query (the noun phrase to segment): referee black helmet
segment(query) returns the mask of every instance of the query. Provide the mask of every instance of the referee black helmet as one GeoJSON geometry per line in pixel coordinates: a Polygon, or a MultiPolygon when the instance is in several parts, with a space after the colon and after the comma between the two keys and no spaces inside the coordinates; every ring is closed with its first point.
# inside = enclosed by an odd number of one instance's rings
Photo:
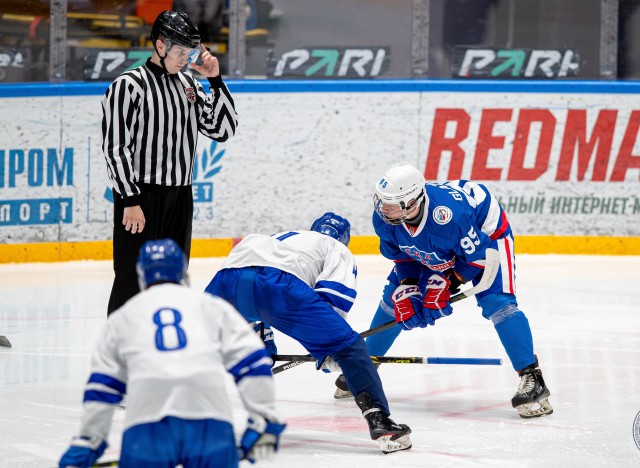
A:
{"type": "Polygon", "coordinates": [[[188,17],[186,13],[166,10],[159,15],[154,22],[151,32],[151,39],[154,43],[160,36],[165,38],[170,43],[186,47],[192,49],[198,47],[201,41],[201,37],[195,23],[188,17]]]}

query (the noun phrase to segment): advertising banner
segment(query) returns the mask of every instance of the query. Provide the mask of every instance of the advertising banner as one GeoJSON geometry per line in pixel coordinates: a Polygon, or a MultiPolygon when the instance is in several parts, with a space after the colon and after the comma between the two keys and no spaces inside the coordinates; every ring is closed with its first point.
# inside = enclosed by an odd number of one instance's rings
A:
{"type": "MultiPolygon", "coordinates": [[[[575,94],[492,92],[415,92],[376,92],[234,93],[240,121],[236,137],[222,145],[200,136],[193,179],[194,207],[194,238],[238,238],[254,232],[269,233],[295,228],[307,228],[322,212],[331,210],[351,219],[353,236],[373,236],[371,221],[373,188],[386,169],[395,162],[408,161],[421,169],[429,182],[469,178],[487,185],[505,207],[516,235],[565,235],[640,236],[640,150],[637,139],[640,122],[640,98],[635,94],[575,94]]],[[[2,243],[67,242],[111,239],[112,224],[112,195],[100,142],[101,96],[0,98],[0,114],[4,130],[0,135],[0,237],[2,243]]]]}

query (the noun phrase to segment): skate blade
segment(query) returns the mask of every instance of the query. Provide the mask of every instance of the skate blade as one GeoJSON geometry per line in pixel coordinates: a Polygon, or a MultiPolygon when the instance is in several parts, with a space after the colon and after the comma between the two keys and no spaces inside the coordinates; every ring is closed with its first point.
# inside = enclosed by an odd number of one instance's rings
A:
{"type": "Polygon", "coordinates": [[[334,395],[334,399],[340,399],[353,398],[353,394],[349,391],[341,390],[340,388],[336,388],[334,395]]]}
{"type": "Polygon", "coordinates": [[[387,454],[399,451],[407,450],[411,448],[412,444],[408,434],[400,437],[394,440],[392,440],[393,435],[387,435],[379,437],[377,440],[379,444],[380,448],[383,453],[387,454]]]}
{"type": "Polygon", "coordinates": [[[553,409],[546,397],[541,399],[537,402],[529,403],[521,405],[516,408],[520,416],[521,417],[526,419],[540,417],[540,416],[549,415],[553,413],[553,409]]]}

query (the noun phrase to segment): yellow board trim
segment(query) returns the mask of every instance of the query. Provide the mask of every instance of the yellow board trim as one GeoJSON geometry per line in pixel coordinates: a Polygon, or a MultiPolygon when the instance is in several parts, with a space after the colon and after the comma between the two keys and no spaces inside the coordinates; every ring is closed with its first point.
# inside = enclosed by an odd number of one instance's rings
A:
{"type": "MultiPolygon", "coordinates": [[[[640,237],[571,236],[517,236],[516,241],[516,254],[573,254],[596,255],[640,255],[640,237]]],[[[0,244],[0,263],[56,262],[82,260],[112,260],[112,241],[91,241],[88,242],[38,243],[20,244],[0,244]]],[[[195,258],[222,257],[227,255],[239,239],[219,238],[217,239],[193,239],[191,256],[195,258]]],[[[377,236],[355,236],[351,238],[350,249],[355,255],[379,254],[377,236]]]]}

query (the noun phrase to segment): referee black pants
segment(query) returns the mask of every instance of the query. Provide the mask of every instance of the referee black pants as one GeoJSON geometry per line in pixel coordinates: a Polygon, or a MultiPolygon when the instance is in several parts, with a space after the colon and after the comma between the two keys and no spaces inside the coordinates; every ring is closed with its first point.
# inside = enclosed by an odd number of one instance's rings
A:
{"type": "Polygon", "coordinates": [[[140,291],[136,270],[136,261],[141,247],[146,241],[169,238],[173,240],[181,247],[189,260],[192,232],[193,206],[192,186],[169,187],[144,184],[140,184],[142,195],[140,205],[145,217],[145,226],[143,232],[134,234],[126,230],[122,222],[124,210],[124,201],[114,189],[113,263],[115,276],[107,311],[108,315],[120,307],[128,300],[140,291]]]}

